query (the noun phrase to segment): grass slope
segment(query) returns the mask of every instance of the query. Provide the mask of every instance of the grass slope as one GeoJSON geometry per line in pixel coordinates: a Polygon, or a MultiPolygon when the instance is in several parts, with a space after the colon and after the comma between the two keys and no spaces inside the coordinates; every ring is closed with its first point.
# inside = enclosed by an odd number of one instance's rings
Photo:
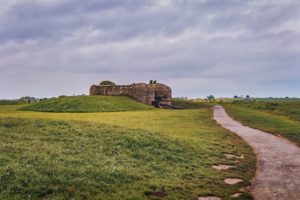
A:
{"type": "MultiPolygon", "coordinates": [[[[230,199],[230,195],[238,191],[240,187],[248,185],[255,172],[255,157],[251,150],[240,138],[216,125],[212,118],[210,109],[184,110],[160,110],[96,113],[47,113],[23,111],[17,110],[20,106],[0,106],[0,199],[134,199],[149,199],[148,195],[164,187],[167,195],[162,199],[195,199],[201,195],[216,195],[226,199],[230,199]],[[224,158],[224,153],[245,154],[245,159],[238,163],[224,158]],[[212,165],[225,164],[238,166],[237,168],[220,172],[212,169],[212,165]],[[222,180],[226,178],[240,178],[246,181],[237,185],[227,186],[222,180]]],[[[249,195],[245,194],[241,199],[248,199],[249,195]]]]}
{"type": "Polygon", "coordinates": [[[171,102],[172,105],[184,108],[185,109],[190,109],[205,108],[209,108],[209,104],[208,103],[200,102],[194,102],[190,100],[178,99],[172,99],[171,102]]]}
{"type": "Polygon", "coordinates": [[[106,112],[118,111],[141,110],[146,110],[153,109],[152,107],[136,101],[128,97],[122,96],[77,96],[75,97],[65,97],[55,98],[49,99],[23,107],[21,110],[33,111],[48,112],[106,112]]]}
{"type": "Polygon", "coordinates": [[[287,105],[282,105],[278,108],[272,111],[265,109],[265,107],[257,107],[253,105],[248,106],[236,104],[226,104],[224,105],[229,115],[236,119],[240,121],[244,124],[262,130],[272,133],[276,135],[279,134],[294,142],[300,146],[300,128],[299,113],[297,109],[299,105],[298,103],[290,103],[287,105]]]}

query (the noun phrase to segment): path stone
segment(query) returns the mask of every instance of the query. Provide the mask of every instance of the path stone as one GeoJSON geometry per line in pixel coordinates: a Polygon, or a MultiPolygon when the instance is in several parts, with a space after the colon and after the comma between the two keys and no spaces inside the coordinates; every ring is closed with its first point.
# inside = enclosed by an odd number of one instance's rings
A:
{"type": "Polygon", "coordinates": [[[228,178],[224,180],[225,183],[231,185],[237,184],[241,182],[243,182],[243,180],[239,179],[232,178],[228,178]]]}
{"type": "Polygon", "coordinates": [[[239,156],[232,154],[224,154],[224,156],[228,159],[235,159],[233,158],[240,159],[244,159],[244,155],[239,156]]]}
{"type": "Polygon", "coordinates": [[[240,197],[242,194],[243,193],[236,193],[232,195],[231,196],[231,197],[236,198],[240,197]]]}
{"type": "Polygon", "coordinates": [[[252,182],[251,192],[255,200],[299,200],[300,194],[300,148],[286,139],[255,129],[245,126],[229,117],[222,106],[214,106],[214,118],[219,124],[240,136],[253,148],[257,156],[257,164],[258,166],[256,176],[252,182]]]}
{"type": "Polygon", "coordinates": [[[208,197],[199,197],[198,200],[221,200],[221,198],[212,196],[208,197]]]}
{"type": "Polygon", "coordinates": [[[211,167],[217,170],[226,170],[230,168],[235,168],[235,166],[221,165],[216,165],[218,166],[215,165],[211,167]]]}

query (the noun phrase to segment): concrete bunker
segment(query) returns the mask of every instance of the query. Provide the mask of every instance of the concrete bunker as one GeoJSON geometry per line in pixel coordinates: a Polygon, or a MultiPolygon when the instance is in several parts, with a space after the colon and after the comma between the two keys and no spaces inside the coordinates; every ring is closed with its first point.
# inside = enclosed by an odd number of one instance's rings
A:
{"type": "Polygon", "coordinates": [[[92,85],[90,88],[90,95],[94,95],[115,96],[129,96],[141,102],[149,105],[153,105],[157,107],[171,107],[172,91],[170,87],[164,84],[160,83],[153,83],[149,84],[143,83],[132,83],[134,84],[126,85],[92,85]]]}

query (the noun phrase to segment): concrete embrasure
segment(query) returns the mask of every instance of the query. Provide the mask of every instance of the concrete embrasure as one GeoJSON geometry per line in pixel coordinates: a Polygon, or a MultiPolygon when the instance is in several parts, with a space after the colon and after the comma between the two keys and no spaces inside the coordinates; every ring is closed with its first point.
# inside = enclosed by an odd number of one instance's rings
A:
{"type": "Polygon", "coordinates": [[[256,175],[252,183],[251,190],[250,190],[256,200],[300,200],[300,148],[286,139],[255,129],[245,126],[229,117],[222,106],[214,106],[214,119],[225,128],[235,133],[244,139],[254,150],[257,156],[257,168],[256,175]]]}

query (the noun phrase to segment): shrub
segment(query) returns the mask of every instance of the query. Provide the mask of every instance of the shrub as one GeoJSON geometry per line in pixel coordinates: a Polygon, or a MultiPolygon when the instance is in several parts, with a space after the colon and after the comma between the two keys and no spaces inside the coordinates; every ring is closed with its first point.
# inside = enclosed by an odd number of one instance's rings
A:
{"type": "Polygon", "coordinates": [[[271,110],[272,111],[276,109],[279,105],[279,103],[275,102],[267,102],[265,106],[266,111],[267,110],[271,110]]]}
{"type": "Polygon", "coordinates": [[[108,85],[112,86],[117,85],[115,83],[109,80],[107,80],[100,82],[99,86],[100,85],[108,85]]]}

